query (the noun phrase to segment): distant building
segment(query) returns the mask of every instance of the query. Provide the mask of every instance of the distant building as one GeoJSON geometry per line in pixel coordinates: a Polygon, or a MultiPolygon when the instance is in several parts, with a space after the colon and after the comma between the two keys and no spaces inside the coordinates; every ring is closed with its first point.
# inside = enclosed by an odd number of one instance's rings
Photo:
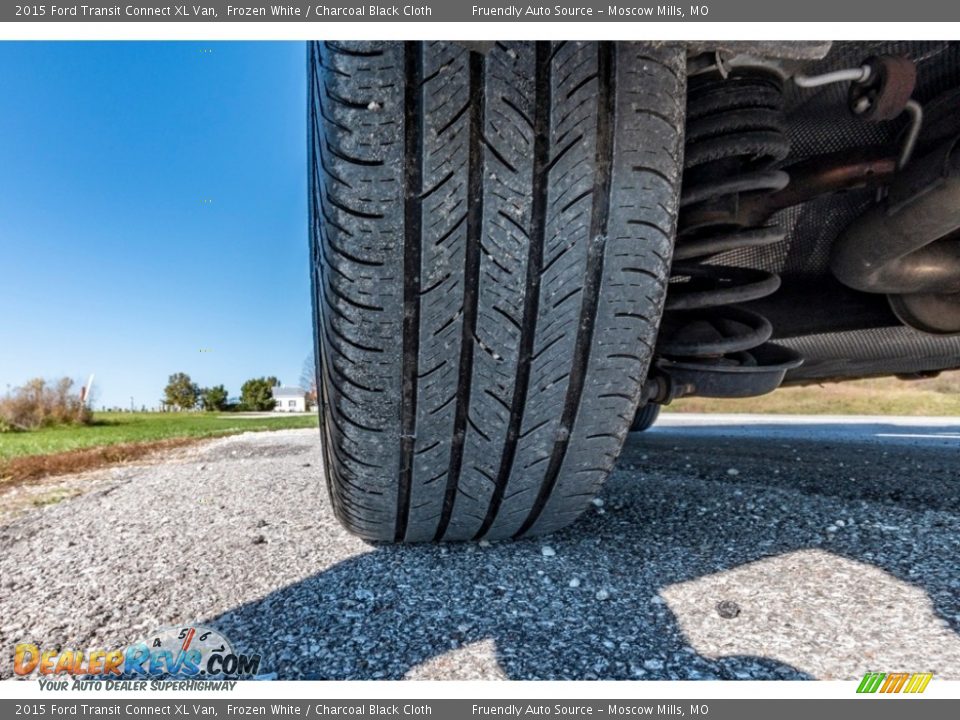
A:
{"type": "Polygon", "coordinates": [[[278,387],[273,389],[272,393],[276,403],[274,408],[274,412],[304,412],[307,410],[306,395],[306,391],[299,387],[278,387]]]}

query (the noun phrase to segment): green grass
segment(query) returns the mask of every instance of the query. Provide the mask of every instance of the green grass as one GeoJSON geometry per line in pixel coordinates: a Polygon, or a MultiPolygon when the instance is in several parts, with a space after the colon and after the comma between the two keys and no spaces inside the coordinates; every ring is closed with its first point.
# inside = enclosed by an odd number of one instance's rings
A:
{"type": "Polygon", "coordinates": [[[937,378],[914,381],[904,381],[894,378],[877,378],[813,386],[783,388],[765,396],[733,400],[701,398],[679,399],[664,409],[670,412],[856,415],[949,416],[960,416],[960,371],[944,372],[937,378]]]}
{"type": "Polygon", "coordinates": [[[102,447],[125,443],[150,442],[174,438],[218,436],[250,431],[261,431],[317,427],[317,416],[289,416],[281,414],[267,417],[254,417],[216,413],[121,413],[95,412],[93,425],[55,427],[20,433],[0,433],[0,460],[37,455],[44,455],[85,448],[102,447]]]}

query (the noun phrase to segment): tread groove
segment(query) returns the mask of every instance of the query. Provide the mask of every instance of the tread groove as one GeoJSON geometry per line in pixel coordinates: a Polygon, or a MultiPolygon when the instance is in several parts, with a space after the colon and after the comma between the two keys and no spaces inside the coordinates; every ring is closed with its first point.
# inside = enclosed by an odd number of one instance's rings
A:
{"type": "Polygon", "coordinates": [[[580,316],[560,427],[546,471],[533,507],[514,537],[520,538],[533,527],[545,507],[559,476],[579,408],[585,382],[602,280],[605,244],[611,199],[610,172],[613,161],[613,148],[615,105],[615,66],[614,45],[605,42],[598,45],[599,98],[597,116],[596,162],[598,179],[592,209],[586,269],[584,275],[580,316]]]}
{"type": "Polygon", "coordinates": [[[552,108],[551,42],[537,42],[535,46],[535,96],[534,107],[533,190],[527,264],[527,278],[521,324],[525,331],[521,333],[520,346],[509,423],[494,490],[484,520],[473,539],[481,539],[492,525],[500,508],[513,467],[527,399],[539,304],[541,277],[540,269],[545,245],[549,181],[551,112],[552,108]]]}
{"type": "Polygon", "coordinates": [[[405,98],[405,165],[404,242],[403,339],[400,462],[395,531],[395,540],[399,542],[405,538],[409,515],[416,431],[419,336],[422,209],[423,147],[422,79],[423,73],[423,60],[420,43],[409,41],[404,44],[405,98]]]}
{"type": "Polygon", "coordinates": [[[485,58],[480,53],[469,52],[469,96],[471,100],[463,110],[469,109],[468,194],[473,200],[468,209],[464,266],[463,317],[461,323],[461,339],[455,411],[446,489],[440,518],[434,537],[437,542],[443,539],[452,515],[462,468],[467,423],[469,419],[470,398],[473,379],[474,341],[478,309],[481,256],[481,240],[483,228],[484,153],[481,140],[485,115],[484,91],[485,83],[485,58]]]}
{"type": "Polygon", "coordinates": [[[481,137],[482,142],[486,146],[502,165],[515,174],[517,172],[517,168],[505,158],[487,138],[481,137]]]}

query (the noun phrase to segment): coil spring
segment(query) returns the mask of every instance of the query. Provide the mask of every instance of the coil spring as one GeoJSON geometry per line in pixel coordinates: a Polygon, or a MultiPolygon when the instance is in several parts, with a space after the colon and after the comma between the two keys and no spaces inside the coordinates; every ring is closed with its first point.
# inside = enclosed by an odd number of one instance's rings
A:
{"type": "Polygon", "coordinates": [[[779,289],[780,276],[769,272],[726,265],[714,260],[720,253],[768,245],[784,240],[785,232],[773,224],[747,225],[737,221],[737,207],[742,194],[775,192],[787,186],[789,175],[773,167],[789,153],[789,141],[785,133],[782,86],[779,77],[762,70],[746,69],[726,77],[716,74],[692,77],[689,84],[685,162],[676,249],[658,351],[668,359],[711,364],[750,366],[758,363],[751,351],[767,342],[773,331],[766,317],[734,305],[764,297],[779,289]]]}

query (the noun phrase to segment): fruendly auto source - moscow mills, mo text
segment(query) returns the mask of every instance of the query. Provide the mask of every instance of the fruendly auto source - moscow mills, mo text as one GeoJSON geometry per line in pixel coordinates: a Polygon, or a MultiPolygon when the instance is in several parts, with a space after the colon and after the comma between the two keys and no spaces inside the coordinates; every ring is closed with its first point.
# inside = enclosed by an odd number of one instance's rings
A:
{"type": "Polygon", "coordinates": [[[678,5],[619,5],[611,4],[600,8],[570,4],[568,5],[539,5],[495,6],[491,7],[476,5],[472,5],[472,16],[479,18],[495,18],[502,19],[534,17],[568,18],[572,17],[619,18],[669,17],[680,19],[687,17],[704,17],[709,15],[709,5],[692,5],[685,8],[678,5]]]}

